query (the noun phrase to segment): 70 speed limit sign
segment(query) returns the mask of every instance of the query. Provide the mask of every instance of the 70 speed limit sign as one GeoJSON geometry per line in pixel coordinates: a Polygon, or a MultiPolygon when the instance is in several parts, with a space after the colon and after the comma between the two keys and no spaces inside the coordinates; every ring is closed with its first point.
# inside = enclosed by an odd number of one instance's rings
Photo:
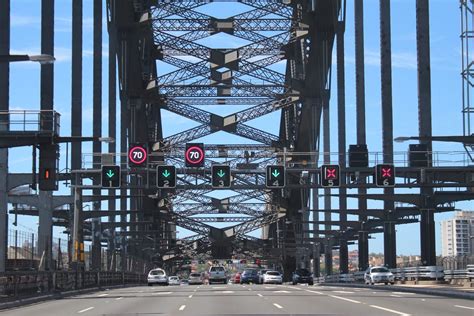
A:
{"type": "Polygon", "coordinates": [[[204,145],[201,143],[188,143],[187,145],[186,143],[185,158],[185,162],[187,167],[203,167],[204,165],[205,152],[204,151],[204,145]]]}
{"type": "Polygon", "coordinates": [[[147,160],[148,156],[147,151],[144,144],[134,144],[129,147],[128,155],[129,165],[134,166],[141,166],[146,165],[147,160]]]}

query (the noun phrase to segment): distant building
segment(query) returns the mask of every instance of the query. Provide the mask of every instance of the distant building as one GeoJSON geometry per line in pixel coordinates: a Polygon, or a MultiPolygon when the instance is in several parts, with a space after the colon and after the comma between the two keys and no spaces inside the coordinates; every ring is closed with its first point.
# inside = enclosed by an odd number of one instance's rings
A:
{"type": "Polygon", "coordinates": [[[455,212],[455,217],[452,219],[441,221],[442,254],[442,257],[466,255],[473,255],[474,251],[474,211],[461,211],[459,212],[455,212]]]}

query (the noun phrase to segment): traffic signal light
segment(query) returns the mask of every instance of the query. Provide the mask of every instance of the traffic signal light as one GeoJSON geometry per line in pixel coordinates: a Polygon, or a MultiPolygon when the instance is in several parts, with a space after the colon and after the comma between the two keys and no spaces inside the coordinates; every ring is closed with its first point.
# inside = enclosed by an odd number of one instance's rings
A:
{"type": "Polygon", "coordinates": [[[266,186],[270,188],[281,188],[285,186],[285,167],[282,165],[271,165],[266,167],[266,186]]]}
{"type": "Polygon", "coordinates": [[[57,169],[59,150],[59,146],[56,144],[44,143],[46,144],[40,144],[39,153],[39,174],[38,178],[39,182],[39,189],[43,191],[54,191],[58,189],[57,176],[57,169]]]}
{"type": "Polygon", "coordinates": [[[229,188],[231,185],[231,177],[230,166],[226,165],[213,165],[211,168],[212,179],[211,184],[213,188],[229,188]]]}
{"type": "Polygon", "coordinates": [[[339,165],[322,165],[321,168],[321,186],[324,187],[339,187],[340,185],[340,169],[339,165]]]}
{"type": "Polygon", "coordinates": [[[159,165],[157,168],[157,187],[160,188],[172,188],[176,187],[176,170],[175,166],[163,165],[159,165]]]}
{"type": "Polygon", "coordinates": [[[395,166],[390,164],[380,164],[375,166],[375,181],[376,186],[381,187],[391,187],[395,186],[395,166]]]}
{"type": "Polygon", "coordinates": [[[120,166],[112,165],[108,166],[102,166],[101,175],[101,186],[104,188],[120,188],[121,180],[121,170],[120,166]]]}
{"type": "Polygon", "coordinates": [[[135,167],[143,166],[146,165],[148,157],[148,153],[145,144],[131,144],[130,148],[129,146],[128,157],[129,165],[135,167]]]}
{"type": "Polygon", "coordinates": [[[202,143],[187,143],[186,145],[185,158],[185,163],[187,167],[203,167],[204,165],[205,152],[204,151],[204,144],[202,143]]]}

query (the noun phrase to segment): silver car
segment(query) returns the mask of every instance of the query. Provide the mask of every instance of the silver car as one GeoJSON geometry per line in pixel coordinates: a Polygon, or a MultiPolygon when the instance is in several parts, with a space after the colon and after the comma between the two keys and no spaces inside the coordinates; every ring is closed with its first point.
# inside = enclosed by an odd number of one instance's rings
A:
{"type": "Polygon", "coordinates": [[[281,284],[283,283],[283,279],[281,274],[277,271],[267,271],[263,276],[263,284],[267,284],[272,283],[277,284],[281,284]]]}
{"type": "Polygon", "coordinates": [[[196,285],[201,285],[204,283],[204,279],[201,273],[194,272],[190,274],[188,280],[188,284],[191,285],[195,284],[196,285]]]}
{"type": "Polygon", "coordinates": [[[169,279],[169,285],[180,285],[180,280],[178,276],[171,276],[167,279],[169,279]]]}
{"type": "Polygon", "coordinates": [[[375,266],[373,267],[369,267],[366,271],[364,275],[364,279],[366,284],[370,284],[372,285],[376,283],[383,283],[386,285],[390,284],[389,283],[393,285],[395,281],[395,277],[394,276],[387,267],[381,266],[375,266]]]}
{"type": "Polygon", "coordinates": [[[147,280],[148,286],[152,286],[154,284],[168,285],[169,283],[168,277],[164,269],[156,268],[158,269],[153,269],[149,272],[147,280]]]}

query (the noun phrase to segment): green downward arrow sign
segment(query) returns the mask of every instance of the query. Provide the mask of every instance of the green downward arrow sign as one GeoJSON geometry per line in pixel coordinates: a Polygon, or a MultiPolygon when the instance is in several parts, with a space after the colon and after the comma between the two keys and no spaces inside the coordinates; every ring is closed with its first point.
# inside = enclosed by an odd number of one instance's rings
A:
{"type": "Polygon", "coordinates": [[[222,169],[218,171],[217,175],[222,178],[223,177],[225,176],[225,173],[222,169]]]}
{"type": "Polygon", "coordinates": [[[108,170],[108,172],[106,174],[108,178],[112,178],[115,174],[112,170],[108,170]]]}
{"type": "Polygon", "coordinates": [[[279,171],[275,169],[272,173],[272,175],[276,178],[280,175],[279,171]]]}
{"type": "Polygon", "coordinates": [[[162,175],[167,178],[168,177],[172,174],[170,173],[166,168],[164,172],[162,172],[162,175]]]}

